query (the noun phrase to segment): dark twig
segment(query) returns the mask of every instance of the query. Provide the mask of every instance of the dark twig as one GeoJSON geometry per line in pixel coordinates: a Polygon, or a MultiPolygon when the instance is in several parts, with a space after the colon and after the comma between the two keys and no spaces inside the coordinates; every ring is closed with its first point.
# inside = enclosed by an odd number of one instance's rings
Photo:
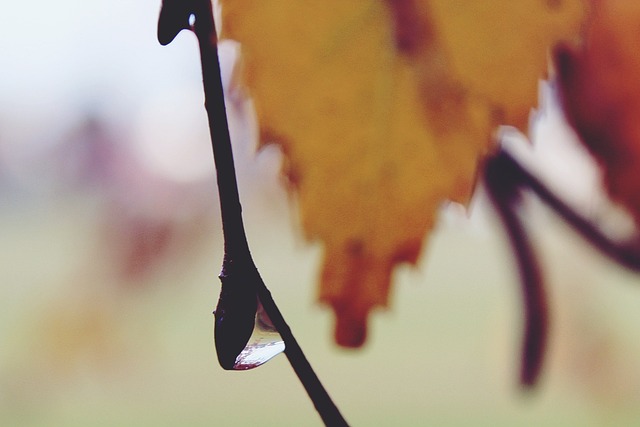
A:
{"type": "Polygon", "coordinates": [[[522,282],[525,308],[525,333],[523,347],[521,374],[521,383],[526,386],[531,386],[535,383],[542,365],[547,332],[548,315],[544,289],[537,262],[527,238],[526,231],[517,215],[516,210],[520,191],[528,188],[544,202],[595,248],[617,263],[635,272],[640,272],[640,242],[637,237],[626,242],[615,242],[590,221],[577,213],[565,203],[505,151],[500,151],[488,160],[485,169],[485,180],[489,194],[508,232],[518,263],[522,282]]]}
{"type": "Polygon", "coordinates": [[[529,188],[554,211],[577,231],[581,236],[602,253],[617,263],[632,271],[640,272],[640,242],[637,237],[623,242],[613,240],[589,220],[578,214],[551,191],[538,179],[521,165],[507,152],[502,151],[495,156],[500,158],[501,164],[508,164],[516,183],[520,186],[529,188]]]}
{"type": "Polygon", "coordinates": [[[522,184],[522,176],[509,158],[500,153],[494,157],[489,159],[485,167],[485,179],[489,194],[507,230],[519,268],[521,279],[525,318],[520,381],[523,386],[530,387],[534,385],[539,375],[542,365],[547,340],[548,318],[547,302],[539,267],[524,228],[515,210],[519,199],[519,188],[522,184]]]}
{"type": "Polygon", "coordinates": [[[617,263],[632,271],[640,272],[640,243],[637,238],[624,242],[616,242],[609,237],[590,221],[578,214],[558,197],[535,177],[506,153],[502,153],[503,157],[509,157],[513,165],[518,171],[522,184],[528,187],[536,194],[563,219],[569,224],[585,239],[602,253],[617,263]]]}
{"type": "Polygon", "coordinates": [[[328,426],[344,426],[348,425],[324,388],[304,354],[259,274],[250,254],[243,223],[225,106],[217,47],[217,38],[210,0],[164,0],[159,18],[158,39],[162,45],[169,44],[182,29],[190,29],[196,34],[200,49],[206,106],[217,174],[225,248],[225,252],[221,274],[222,288],[216,312],[216,347],[221,367],[232,370],[236,357],[246,345],[253,329],[258,297],[285,344],[285,354],[324,422],[328,426]],[[193,16],[195,20],[192,26],[189,21],[193,16]]]}

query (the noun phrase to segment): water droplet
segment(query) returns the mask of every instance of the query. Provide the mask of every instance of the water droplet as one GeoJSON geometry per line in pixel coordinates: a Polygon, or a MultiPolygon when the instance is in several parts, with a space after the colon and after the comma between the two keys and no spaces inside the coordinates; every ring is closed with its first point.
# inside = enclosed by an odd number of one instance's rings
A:
{"type": "Polygon", "coordinates": [[[245,347],[237,357],[232,370],[247,370],[255,368],[265,363],[285,350],[285,346],[284,342],[265,311],[261,303],[259,301],[256,313],[254,330],[245,347]]]}

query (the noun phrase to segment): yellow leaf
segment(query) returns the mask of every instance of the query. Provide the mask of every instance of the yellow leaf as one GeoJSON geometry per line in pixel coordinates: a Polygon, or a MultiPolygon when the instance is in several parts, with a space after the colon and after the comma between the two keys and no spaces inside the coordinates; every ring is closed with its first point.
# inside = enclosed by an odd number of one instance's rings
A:
{"type": "Polygon", "coordinates": [[[538,79],[546,75],[548,47],[558,40],[577,36],[583,13],[582,1],[504,0],[478,1],[447,0],[343,1],[304,2],[296,0],[222,0],[222,36],[240,41],[243,55],[243,80],[254,99],[263,143],[279,143],[286,157],[284,170],[299,201],[302,224],[308,238],[322,240],[325,250],[319,299],[333,307],[337,316],[336,339],[340,345],[359,346],[365,341],[367,316],[372,308],[387,305],[393,266],[403,262],[415,263],[444,200],[467,201],[474,187],[478,161],[490,151],[493,129],[503,123],[526,127],[529,111],[537,99],[538,79]]]}

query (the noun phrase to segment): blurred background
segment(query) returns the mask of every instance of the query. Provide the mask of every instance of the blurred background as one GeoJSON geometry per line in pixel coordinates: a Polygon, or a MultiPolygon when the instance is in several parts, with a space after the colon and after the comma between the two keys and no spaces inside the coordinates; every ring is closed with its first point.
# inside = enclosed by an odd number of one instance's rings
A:
{"type": "MultiPolygon", "coordinates": [[[[222,246],[218,203],[202,93],[197,48],[193,35],[183,33],[169,47],[160,47],[155,36],[160,0],[35,1],[6,3],[0,18],[0,425],[7,426],[249,426],[314,426],[322,423],[283,355],[254,371],[226,373],[218,366],[212,342],[212,312],[218,297],[222,246]]],[[[304,241],[297,224],[295,200],[287,195],[278,174],[281,154],[272,146],[255,155],[255,129],[250,103],[231,88],[227,95],[247,230],[256,263],[313,366],[347,419],[355,426],[457,426],[590,426],[633,425],[640,422],[640,279],[603,259],[534,200],[527,200],[528,223],[547,278],[552,326],[548,358],[539,388],[526,394],[517,388],[517,376],[522,317],[518,280],[503,232],[481,189],[468,210],[448,204],[417,268],[400,268],[396,273],[391,309],[374,315],[369,344],[361,351],[344,351],[333,346],[331,313],[313,303],[321,248],[304,241]]],[[[563,124],[549,87],[541,88],[548,107],[533,122],[533,147],[513,130],[502,130],[507,145],[583,212],[624,234],[627,220],[603,201],[597,171],[563,124]]],[[[238,47],[227,41],[221,48],[225,82],[230,80],[238,47]]]]}

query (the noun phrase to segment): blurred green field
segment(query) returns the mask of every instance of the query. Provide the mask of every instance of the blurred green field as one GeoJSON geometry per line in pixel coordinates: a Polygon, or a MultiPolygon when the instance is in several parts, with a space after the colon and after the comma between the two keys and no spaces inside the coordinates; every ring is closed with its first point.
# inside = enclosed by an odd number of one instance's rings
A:
{"type": "MultiPolygon", "coordinates": [[[[640,347],[636,339],[640,326],[640,291],[637,278],[609,265],[587,249],[561,226],[546,218],[535,229],[549,282],[553,325],[548,362],[540,386],[529,394],[516,388],[517,356],[520,337],[520,307],[516,280],[501,232],[491,220],[474,221],[459,217],[440,223],[418,268],[398,271],[391,309],[374,315],[370,341],[362,351],[343,351],[332,346],[330,314],[312,303],[320,250],[303,242],[287,210],[285,197],[281,194],[282,209],[247,209],[247,226],[256,262],[315,369],[348,420],[355,426],[437,426],[588,426],[633,425],[640,422],[640,347]]],[[[173,426],[322,425],[284,355],[251,372],[226,372],[218,367],[212,343],[212,310],[217,299],[221,244],[214,218],[193,245],[191,255],[177,259],[131,289],[113,283],[99,244],[96,223],[100,213],[94,202],[71,200],[46,209],[30,208],[2,211],[0,323],[0,426],[173,426]]]]}

